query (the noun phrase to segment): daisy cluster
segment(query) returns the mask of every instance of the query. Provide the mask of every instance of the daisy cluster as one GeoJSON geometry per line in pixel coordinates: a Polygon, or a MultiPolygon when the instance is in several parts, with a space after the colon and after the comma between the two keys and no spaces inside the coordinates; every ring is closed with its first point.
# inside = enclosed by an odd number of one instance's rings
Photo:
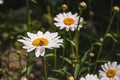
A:
{"type": "MultiPolygon", "coordinates": [[[[63,40],[62,38],[61,40],[59,35],[58,37],[58,32],[51,33],[48,31],[44,33],[40,31],[39,30],[36,34],[28,32],[27,31],[28,38],[26,37],[21,37],[24,39],[19,39],[18,41],[22,42],[24,44],[23,48],[28,50],[27,51],[27,52],[31,52],[31,51],[35,50],[35,55],[36,57],[43,56],[44,56],[45,52],[45,48],[51,49],[55,48],[59,48],[60,46],[61,44],[62,46],[63,40]]],[[[70,12],[66,12],[68,13],[62,12],[64,13],[59,13],[54,19],[55,23],[54,24],[61,29],[64,29],[65,27],[66,31],[72,30],[70,31],[80,30],[81,27],[82,29],[82,25],[79,23],[83,22],[83,18],[79,16],[78,15],[77,13],[73,14],[70,12]]]]}
{"type": "Polygon", "coordinates": [[[91,74],[87,74],[85,77],[81,77],[80,80],[120,80],[120,64],[117,64],[116,60],[115,62],[112,62],[108,61],[108,62],[102,65],[101,66],[102,70],[99,70],[99,75],[98,77],[95,73],[95,75],[91,74]]]}

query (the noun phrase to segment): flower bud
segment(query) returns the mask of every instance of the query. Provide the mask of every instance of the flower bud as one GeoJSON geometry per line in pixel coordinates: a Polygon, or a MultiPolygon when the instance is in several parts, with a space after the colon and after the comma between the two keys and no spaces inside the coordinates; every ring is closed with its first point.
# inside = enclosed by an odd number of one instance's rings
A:
{"type": "Polygon", "coordinates": [[[120,8],[118,6],[114,6],[113,9],[113,11],[118,12],[120,11],[120,8]]]}
{"type": "Polygon", "coordinates": [[[74,80],[74,77],[72,76],[70,76],[66,79],[69,80],[74,80]]]}
{"type": "Polygon", "coordinates": [[[99,42],[103,42],[104,40],[102,36],[99,40],[101,41],[99,42]]]}
{"type": "Polygon", "coordinates": [[[96,55],[92,52],[90,53],[89,54],[90,57],[94,57],[96,55]]]}
{"type": "Polygon", "coordinates": [[[89,14],[90,16],[94,16],[94,12],[92,11],[90,11],[89,14]]]}
{"type": "Polygon", "coordinates": [[[78,9],[81,10],[85,10],[87,7],[86,3],[84,2],[80,2],[82,3],[79,3],[78,9]]]}
{"type": "Polygon", "coordinates": [[[69,7],[65,4],[64,3],[61,7],[63,11],[67,10],[68,8],[69,7]]]}

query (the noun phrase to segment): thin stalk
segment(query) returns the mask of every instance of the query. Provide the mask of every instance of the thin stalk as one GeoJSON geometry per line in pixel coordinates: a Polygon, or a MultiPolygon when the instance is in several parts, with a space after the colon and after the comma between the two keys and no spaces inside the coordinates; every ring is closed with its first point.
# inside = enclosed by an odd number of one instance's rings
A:
{"type": "Polygon", "coordinates": [[[114,12],[112,17],[111,18],[107,29],[104,36],[105,38],[105,36],[109,31],[111,27],[112,23],[114,19],[114,17],[116,13],[117,12],[114,12]]]}
{"type": "MultiPolygon", "coordinates": [[[[100,57],[102,51],[103,45],[105,41],[106,37],[106,35],[109,31],[111,27],[113,20],[114,20],[115,12],[114,12],[112,17],[111,18],[109,23],[107,29],[103,38],[103,42],[102,42],[100,47],[98,53],[96,60],[97,61],[100,57]]],[[[94,69],[94,74],[95,72],[97,67],[97,63],[94,69]]]]}
{"type": "MultiPolygon", "coordinates": [[[[65,49],[63,46],[62,57],[64,57],[65,49]]],[[[62,65],[64,65],[64,60],[62,58],[62,65]]]]}
{"type": "MultiPolygon", "coordinates": [[[[119,27],[120,23],[120,17],[117,17],[117,22],[115,34],[118,34],[119,27]]],[[[116,43],[114,43],[111,49],[110,53],[112,53],[112,52],[115,47],[116,43]]],[[[108,56],[109,56],[109,55],[108,54],[108,56]]]]}
{"type": "Polygon", "coordinates": [[[79,32],[81,32],[77,30],[76,35],[76,57],[78,60],[79,56],[79,32]]]}
{"type": "Polygon", "coordinates": [[[80,10],[79,17],[78,21],[76,34],[75,37],[76,47],[75,45],[76,52],[75,56],[76,56],[78,62],[79,56],[79,35],[80,31],[78,30],[80,22],[80,19],[82,14],[82,10],[80,10]]]}
{"type": "MultiPolygon", "coordinates": [[[[30,4],[29,0],[26,0],[26,4],[27,14],[27,27],[29,31],[31,30],[30,27],[31,22],[30,9],[30,4]]],[[[29,78],[28,74],[29,76],[28,72],[29,62],[29,52],[27,56],[26,55],[27,59],[27,63],[26,68],[27,68],[26,73],[27,78],[29,79],[29,78]]]]}
{"type": "Polygon", "coordinates": [[[110,18],[112,15],[112,13],[113,9],[112,11],[113,7],[113,4],[114,0],[111,0],[110,9],[110,18]]]}
{"type": "Polygon", "coordinates": [[[47,80],[47,76],[46,67],[46,63],[44,55],[42,58],[43,69],[44,75],[44,80],[47,80]]]}
{"type": "Polygon", "coordinates": [[[116,32],[117,34],[119,29],[120,23],[119,25],[120,21],[120,16],[118,14],[117,25],[116,32]]]}
{"type": "Polygon", "coordinates": [[[30,4],[29,0],[26,0],[26,4],[27,14],[27,22],[28,30],[31,30],[30,26],[31,22],[31,18],[30,9],[30,4]]]}
{"type": "MultiPolygon", "coordinates": [[[[68,32],[70,40],[72,40],[73,39],[70,31],[68,32]]],[[[74,52],[74,51],[72,43],[71,42],[71,48],[73,54],[74,52]]]]}
{"type": "Polygon", "coordinates": [[[56,53],[56,49],[54,49],[54,68],[56,68],[56,63],[57,61],[56,57],[57,57],[56,53]]]}
{"type": "Polygon", "coordinates": [[[27,61],[26,66],[26,76],[28,80],[29,78],[28,70],[29,66],[29,53],[27,53],[26,57],[27,61]]]}

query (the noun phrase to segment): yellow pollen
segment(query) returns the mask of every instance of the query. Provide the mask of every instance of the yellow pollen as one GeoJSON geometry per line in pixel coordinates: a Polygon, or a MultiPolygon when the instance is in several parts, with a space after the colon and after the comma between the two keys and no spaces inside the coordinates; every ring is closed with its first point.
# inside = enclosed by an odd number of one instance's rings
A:
{"type": "Polygon", "coordinates": [[[111,78],[115,76],[116,75],[116,71],[113,69],[109,69],[111,70],[108,70],[106,74],[107,76],[107,77],[111,78]]]}
{"type": "Polygon", "coordinates": [[[32,43],[32,45],[37,46],[44,46],[48,45],[48,40],[45,38],[39,38],[35,39],[32,43]]]}
{"type": "Polygon", "coordinates": [[[63,23],[64,21],[64,24],[69,25],[73,24],[75,21],[71,18],[68,18],[64,19],[63,23]]]}

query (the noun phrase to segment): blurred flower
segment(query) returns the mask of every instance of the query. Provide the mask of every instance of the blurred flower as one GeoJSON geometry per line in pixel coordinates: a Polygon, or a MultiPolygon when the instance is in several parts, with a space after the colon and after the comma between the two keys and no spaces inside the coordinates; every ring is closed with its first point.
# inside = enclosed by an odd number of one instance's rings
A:
{"type": "Polygon", "coordinates": [[[84,77],[81,77],[80,80],[98,80],[100,79],[96,76],[98,75],[88,74],[84,77]]]}
{"type": "Polygon", "coordinates": [[[61,46],[59,45],[63,45],[60,43],[63,43],[63,39],[58,39],[61,37],[57,35],[59,34],[57,32],[55,33],[50,33],[48,30],[44,35],[43,32],[39,31],[38,30],[37,34],[32,34],[34,33],[27,32],[27,34],[29,38],[25,37],[22,38],[24,39],[19,39],[18,41],[22,42],[24,44],[23,48],[28,50],[26,51],[29,52],[30,52],[34,50],[35,48],[35,53],[36,57],[43,56],[44,56],[45,52],[45,48],[51,49],[55,48],[59,48],[61,46]]]}
{"type": "Polygon", "coordinates": [[[0,4],[3,4],[5,2],[2,0],[0,0],[0,4]]]}
{"type": "Polygon", "coordinates": [[[20,80],[28,80],[26,77],[22,77],[20,80]]]}
{"type": "Polygon", "coordinates": [[[120,80],[120,65],[117,65],[117,62],[109,62],[111,61],[108,62],[103,65],[101,65],[101,66],[103,70],[99,70],[99,72],[100,80],[120,80]]]}
{"type": "Polygon", "coordinates": [[[114,6],[113,9],[115,12],[119,12],[120,10],[120,8],[118,6],[114,6]]]}
{"type": "Polygon", "coordinates": [[[66,79],[69,80],[74,80],[74,77],[72,76],[70,76],[66,79]]]}
{"type": "Polygon", "coordinates": [[[88,54],[91,56],[89,57],[94,57],[96,55],[92,52],[88,54]]]}
{"type": "Polygon", "coordinates": [[[102,37],[98,40],[101,42],[105,41],[104,40],[104,38],[102,37]]]}
{"type": "MultiPolygon", "coordinates": [[[[63,13],[59,13],[54,19],[54,21],[56,21],[54,24],[57,26],[55,27],[60,27],[60,29],[66,28],[66,31],[69,31],[70,28],[71,31],[75,31],[73,30],[77,29],[78,21],[79,17],[76,12],[76,14],[72,14],[71,12],[65,13],[64,11],[63,13]]],[[[78,30],[83,26],[79,24],[78,29],[78,30]]],[[[83,20],[82,16],[80,19],[80,22],[84,21],[83,20]]]]}
{"type": "Polygon", "coordinates": [[[87,7],[86,3],[84,2],[80,2],[78,8],[80,10],[85,10],[87,7]]]}
{"type": "Polygon", "coordinates": [[[89,14],[90,16],[94,16],[94,12],[92,11],[90,11],[89,14]]]}

